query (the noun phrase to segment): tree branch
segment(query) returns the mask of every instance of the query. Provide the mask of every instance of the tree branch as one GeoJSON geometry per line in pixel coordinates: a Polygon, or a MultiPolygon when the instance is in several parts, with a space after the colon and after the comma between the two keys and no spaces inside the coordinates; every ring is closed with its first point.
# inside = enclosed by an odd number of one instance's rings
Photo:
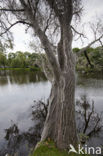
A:
{"type": "Polygon", "coordinates": [[[22,24],[26,24],[32,26],[31,24],[24,21],[16,21],[16,22],[10,25],[10,27],[6,28],[6,30],[0,34],[0,36],[1,36],[8,32],[11,28],[17,24],[22,23],[22,24]]]}
{"type": "Polygon", "coordinates": [[[101,45],[102,48],[103,46],[103,44],[100,38],[99,41],[101,45]]]}
{"type": "Polygon", "coordinates": [[[84,34],[79,32],[72,26],[71,25],[72,30],[81,37],[84,36],[82,37],[86,38],[84,34]]]}
{"type": "Polygon", "coordinates": [[[57,80],[59,79],[60,70],[59,65],[55,56],[53,52],[54,51],[54,47],[52,45],[49,41],[46,35],[45,34],[40,28],[37,21],[35,20],[34,24],[33,22],[34,30],[38,36],[41,41],[41,42],[44,47],[46,53],[49,61],[53,70],[54,75],[57,80]]]}
{"type": "Polygon", "coordinates": [[[63,31],[61,29],[61,38],[59,43],[58,44],[58,50],[57,48],[58,52],[58,59],[60,66],[61,70],[64,69],[65,63],[64,64],[65,60],[65,56],[63,52],[63,31]]]}
{"type": "Polygon", "coordinates": [[[45,33],[46,31],[47,30],[49,26],[49,22],[51,18],[52,14],[52,9],[49,16],[49,18],[48,18],[46,23],[47,23],[45,28],[44,31],[45,33]]]}
{"type": "Polygon", "coordinates": [[[54,48],[48,39],[45,33],[40,27],[38,23],[38,21],[35,16],[35,19],[34,16],[32,12],[32,10],[30,10],[30,9],[26,4],[24,1],[25,0],[20,0],[22,5],[25,6],[25,13],[27,13],[29,17],[29,20],[32,25],[32,27],[34,30],[36,34],[39,38],[43,46],[46,53],[51,66],[53,71],[54,77],[56,80],[59,80],[60,74],[60,68],[57,60],[53,52],[54,50],[54,48]]]}
{"type": "Polygon", "coordinates": [[[0,11],[6,11],[9,12],[7,11],[14,12],[24,12],[24,9],[11,9],[1,8],[0,11]]]}
{"type": "Polygon", "coordinates": [[[41,67],[43,70],[47,79],[51,82],[53,81],[53,75],[50,64],[49,63],[46,56],[44,59],[41,55],[41,59],[42,63],[41,67]]]}
{"type": "Polygon", "coordinates": [[[98,41],[100,41],[101,38],[103,38],[103,33],[100,37],[90,43],[85,47],[80,50],[77,54],[78,56],[90,47],[95,43],[98,41]]]}
{"type": "Polygon", "coordinates": [[[73,11],[73,1],[71,0],[67,1],[65,3],[65,16],[62,18],[66,18],[67,23],[70,24],[72,19],[73,11]],[[68,17],[68,15],[69,15],[69,16],[68,17]]]}
{"type": "Polygon", "coordinates": [[[78,15],[82,12],[83,8],[82,6],[79,10],[73,12],[73,16],[74,15],[80,16],[78,15]]]}
{"type": "Polygon", "coordinates": [[[91,60],[90,60],[86,50],[84,52],[85,58],[86,56],[87,61],[91,68],[95,67],[94,66],[91,62],[91,60]]]}
{"type": "Polygon", "coordinates": [[[52,7],[54,11],[54,12],[58,18],[60,23],[61,23],[62,14],[60,14],[60,12],[55,1],[56,0],[46,0],[48,3],[51,9],[52,7]]]}

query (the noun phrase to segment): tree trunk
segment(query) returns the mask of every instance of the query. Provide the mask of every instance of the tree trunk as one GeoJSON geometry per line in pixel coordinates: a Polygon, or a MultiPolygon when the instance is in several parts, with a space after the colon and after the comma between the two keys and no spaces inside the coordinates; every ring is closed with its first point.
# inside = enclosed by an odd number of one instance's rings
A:
{"type": "Polygon", "coordinates": [[[85,49],[84,53],[85,57],[86,57],[87,61],[91,68],[95,67],[94,66],[91,62],[87,53],[85,49]]]}
{"type": "MultiPolygon", "coordinates": [[[[61,32],[61,39],[59,45],[58,43],[58,48],[57,52],[58,56],[58,61],[53,52],[54,48],[45,34],[41,29],[38,24],[38,23],[35,18],[35,22],[33,23],[33,27],[36,33],[40,39],[43,46],[52,69],[54,81],[52,82],[52,86],[51,93],[49,99],[49,107],[47,116],[42,134],[41,139],[42,142],[48,138],[52,139],[56,144],[58,148],[63,149],[68,149],[70,144],[71,144],[75,147],[76,146],[78,142],[76,130],[75,115],[75,65],[72,50],[72,35],[70,23],[72,15],[72,13],[71,12],[71,16],[68,20],[68,17],[67,19],[68,13],[66,10],[67,15],[63,15],[65,16],[60,20],[61,32]]],[[[69,5],[70,3],[70,7],[72,7],[72,0],[69,1],[71,2],[67,4],[69,5]]],[[[30,16],[32,20],[33,22],[33,20],[32,16],[30,16]]],[[[71,11],[72,12],[70,8],[69,11],[71,11]]]]}
{"type": "Polygon", "coordinates": [[[51,138],[55,142],[58,147],[62,149],[66,149],[69,148],[70,143],[71,144],[75,146],[77,145],[77,137],[75,120],[75,116],[74,99],[75,81],[75,77],[73,72],[72,71],[68,71],[68,73],[61,73],[59,82],[56,82],[56,81],[52,84],[52,88],[49,100],[49,106],[47,118],[44,126],[44,130],[43,131],[41,140],[46,140],[44,139],[51,138]]]}
{"type": "Polygon", "coordinates": [[[64,35],[62,52],[67,54],[67,56],[65,62],[65,68],[63,68],[59,76],[59,80],[56,80],[56,78],[52,84],[52,86],[51,93],[49,99],[49,106],[48,113],[44,127],[42,134],[41,141],[45,140],[48,138],[52,139],[60,149],[68,149],[70,144],[72,144],[75,148],[77,145],[78,141],[76,129],[75,116],[75,65],[73,62],[73,54],[71,48],[71,43],[72,37],[70,37],[71,39],[68,38],[68,32],[65,31],[63,37],[64,35]],[[67,35],[67,39],[66,37],[67,35]]]}
{"type": "Polygon", "coordinates": [[[48,138],[52,139],[56,144],[58,148],[63,149],[68,149],[70,144],[72,144],[75,148],[78,142],[78,141],[76,129],[75,116],[75,64],[74,57],[72,51],[72,32],[69,26],[68,26],[65,21],[63,26],[62,24],[61,33],[61,40],[59,44],[58,45],[58,54],[60,50],[59,61],[60,66],[61,64],[63,65],[59,67],[61,68],[61,72],[59,74],[59,79],[54,79],[54,82],[52,83],[52,87],[50,96],[49,101],[49,106],[48,113],[44,127],[44,129],[42,135],[41,140],[44,140],[48,138]],[[64,59],[60,59],[63,55],[64,59]]]}

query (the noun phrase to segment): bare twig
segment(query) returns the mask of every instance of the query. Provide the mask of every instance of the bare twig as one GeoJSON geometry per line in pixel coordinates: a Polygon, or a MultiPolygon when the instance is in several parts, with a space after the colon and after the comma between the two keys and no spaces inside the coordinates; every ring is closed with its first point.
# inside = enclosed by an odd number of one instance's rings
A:
{"type": "Polygon", "coordinates": [[[45,30],[44,28],[44,33],[45,33],[49,26],[49,22],[51,18],[52,14],[52,9],[49,16],[49,18],[47,20],[45,30]]]}
{"type": "Polygon", "coordinates": [[[100,37],[90,43],[85,47],[80,50],[77,54],[78,56],[82,54],[80,53],[82,53],[94,44],[99,41],[99,43],[101,38],[102,40],[103,36],[103,33],[100,37]]]}
{"type": "Polygon", "coordinates": [[[82,12],[83,8],[82,6],[79,10],[73,12],[73,15],[78,15],[82,12]]]}
{"type": "Polygon", "coordinates": [[[72,30],[81,37],[87,38],[84,34],[79,32],[72,26],[71,25],[72,30]]]}
{"type": "Polygon", "coordinates": [[[22,24],[26,24],[32,26],[30,23],[23,21],[16,21],[16,22],[10,25],[10,27],[4,29],[6,30],[0,34],[0,36],[1,36],[8,32],[11,28],[17,24],[22,23],[22,24]]]}

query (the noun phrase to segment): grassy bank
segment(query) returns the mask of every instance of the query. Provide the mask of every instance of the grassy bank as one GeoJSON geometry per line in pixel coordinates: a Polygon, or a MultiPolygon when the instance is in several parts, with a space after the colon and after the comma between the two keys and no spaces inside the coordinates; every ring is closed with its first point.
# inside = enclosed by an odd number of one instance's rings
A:
{"type": "Polygon", "coordinates": [[[13,71],[41,71],[41,69],[37,67],[30,67],[28,68],[0,68],[0,71],[10,71],[8,70],[13,71]]]}
{"type": "MultiPolygon", "coordinates": [[[[56,148],[55,144],[51,141],[45,141],[47,142],[43,142],[39,144],[38,145],[38,146],[34,152],[32,152],[34,153],[28,156],[77,156],[77,155],[81,156],[82,154],[69,153],[68,152],[63,150],[58,150],[60,149],[56,148]]],[[[84,154],[83,154],[84,156],[88,156],[84,154]]]]}

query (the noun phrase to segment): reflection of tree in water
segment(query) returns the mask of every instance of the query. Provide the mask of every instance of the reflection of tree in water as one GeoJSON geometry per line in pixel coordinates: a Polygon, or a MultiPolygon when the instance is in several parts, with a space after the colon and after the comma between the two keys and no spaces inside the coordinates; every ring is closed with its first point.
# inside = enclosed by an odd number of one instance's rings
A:
{"type": "Polygon", "coordinates": [[[23,84],[33,82],[37,82],[46,80],[46,78],[43,72],[38,71],[34,72],[24,71],[21,72],[19,71],[15,72],[12,72],[10,76],[10,82],[12,83],[23,84]]]}
{"type": "Polygon", "coordinates": [[[7,77],[0,77],[0,86],[3,86],[7,84],[8,82],[8,81],[7,77]]]}
{"type": "Polygon", "coordinates": [[[0,72],[0,85],[4,85],[8,84],[9,81],[11,84],[15,84],[15,83],[20,85],[21,84],[25,84],[29,83],[34,82],[44,81],[47,80],[43,72],[39,71],[34,72],[32,71],[26,71],[20,70],[22,71],[11,71],[7,72],[9,71],[6,72],[6,71],[1,74],[0,72]]]}
{"type": "Polygon", "coordinates": [[[47,113],[48,104],[43,103],[45,102],[40,101],[36,102],[35,100],[34,102],[34,106],[32,106],[32,114],[31,118],[34,122],[34,125],[32,127],[31,126],[27,132],[23,132],[21,133],[18,127],[19,126],[13,123],[9,128],[5,130],[6,136],[5,134],[5,138],[7,141],[7,147],[1,151],[0,152],[0,156],[5,156],[6,153],[8,153],[13,156],[14,156],[14,153],[18,153],[18,155],[16,156],[26,156],[28,155],[30,151],[32,151],[38,141],[40,141],[42,129],[44,125],[44,123],[47,113]]]}
{"type": "MultiPolygon", "coordinates": [[[[8,153],[12,155],[13,156],[14,153],[18,153],[18,155],[16,156],[27,156],[30,151],[32,151],[36,144],[40,139],[41,137],[41,133],[44,125],[44,121],[45,121],[48,109],[48,105],[41,101],[36,102],[37,101],[34,101],[35,103],[33,107],[32,105],[32,120],[34,121],[34,125],[26,132],[23,132],[21,133],[16,124],[11,124],[13,125],[9,128],[5,130],[6,134],[5,138],[7,141],[8,142],[7,147],[5,150],[5,153],[8,153]]],[[[91,105],[90,103],[86,96],[82,96],[81,99],[76,101],[76,113],[77,125],[77,129],[80,134],[82,134],[81,141],[83,143],[86,141],[87,135],[89,138],[102,131],[102,128],[101,115],[95,112],[94,108],[94,104],[93,100],[91,105]]],[[[3,152],[2,155],[3,156],[3,152]]]]}
{"type": "Polygon", "coordinates": [[[3,72],[1,69],[0,74],[0,86],[6,85],[8,82],[7,72],[4,70],[3,72]]]}
{"type": "Polygon", "coordinates": [[[82,99],[77,100],[76,103],[76,109],[77,129],[78,131],[81,135],[81,142],[84,143],[85,143],[87,137],[88,138],[89,138],[95,135],[96,134],[101,133],[99,132],[103,131],[103,127],[102,116],[103,114],[102,113],[98,114],[95,110],[94,105],[94,101],[90,102],[86,95],[84,95],[80,98],[82,99]]]}

